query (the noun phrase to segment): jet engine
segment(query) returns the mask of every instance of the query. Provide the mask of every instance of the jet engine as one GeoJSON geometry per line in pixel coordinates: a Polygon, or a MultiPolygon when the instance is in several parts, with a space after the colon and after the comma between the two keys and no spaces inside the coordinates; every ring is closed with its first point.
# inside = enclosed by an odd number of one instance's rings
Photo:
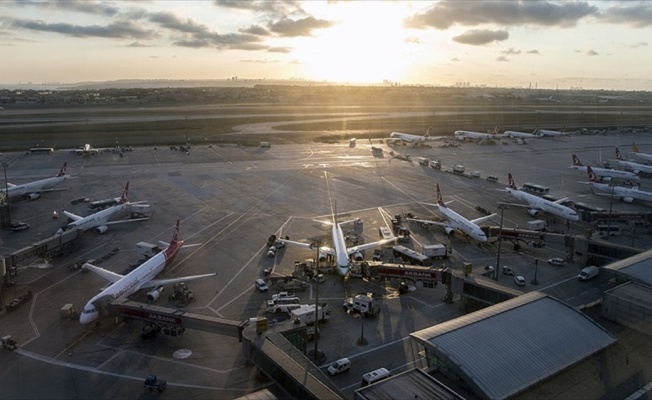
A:
{"type": "Polygon", "coordinates": [[[528,209],[527,211],[531,216],[535,217],[539,215],[539,210],[533,209],[528,209]]]}
{"type": "Polygon", "coordinates": [[[327,255],[327,253],[320,252],[319,255],[319,261],[326,261],[327,255]]]}
{"type": "Polygon", "coordinates": [[[634,199],[631,197],[623,197],[621,200],[627,203],[632,203],[634,199]]]}
{"type": "Polygon", "coordinates": [[[159,298],[160,294],[163,290],[163,286],[161,286],[147,293],[147,299],[149,302],[153,302],[157,300],[159,298]]]}
{"type": "Polygon", "coordinates": [[[97,233],[101,234],[106,232],[108,230],[108,226],[104,225],[102,226],[100,226],[96,227],[96,229],[97,233]]]}
{"type": "Polygon", "coordinates": [[[446,233],[448,234],[446,235],[452,235],[455,231],[456,230],[450,227],[447,226],[444,228],[446,233]]]}
{"type": "Polygon", "coordinates": [[[38,193],[30,193],[25,196],[30,200],[35,200],[39,198],[40,196],[40,194],[38,193]]]}
{"type": "Polygon", "coordinates": [[[353,256],[355,261],[362,261],[364,258],[363,254],[361,252],[357,252],[353,254],[355,255],[353,256]]]}

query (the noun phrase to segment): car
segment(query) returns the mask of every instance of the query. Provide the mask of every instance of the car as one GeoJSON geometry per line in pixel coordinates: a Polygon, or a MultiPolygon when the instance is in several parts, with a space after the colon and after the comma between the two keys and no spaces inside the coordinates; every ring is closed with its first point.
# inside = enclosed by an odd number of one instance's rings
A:
{"type": "Polygon", "coordinates": [[[561,258],[552,258],[547,261],[547,262],[552,265],[555,266],[564,266],[565,261],[561,258]]]}
{"type": "Polygon", "coordinates": [[[30,227],[27,223],[19,221],[12,221],[11,224],[10,229],[13,231],[19,231],[27,229],[30,227]]]}
{"type": "Polygon", "coordinates": [[[525,279],[523,276],[517,275],[518,276],[514,276],[514,282],[515,282],[517,286],[525,286],[525,279]]]}
{"type": "Polygon", "coordinates": [[[327,370],[329,374],[329,375],[333,376],[350,370],[351,363],[349,359],[347,358],[343,358],[333,362],[328,368],[327,370]]]}
{"type": "Polygon", "coordinates": [[[488,264],[484,266],[484,270],[489,271],[489,272],[494,271],[494,267],[492,265],[488,265],[488,264]]]}
{"type": "Polygon", "coordinates": [[[513,276],[515,275],[513,271],[510,267],[506,266],[503,266],[502,269],[502,273],[506,275],[513,276]]]}

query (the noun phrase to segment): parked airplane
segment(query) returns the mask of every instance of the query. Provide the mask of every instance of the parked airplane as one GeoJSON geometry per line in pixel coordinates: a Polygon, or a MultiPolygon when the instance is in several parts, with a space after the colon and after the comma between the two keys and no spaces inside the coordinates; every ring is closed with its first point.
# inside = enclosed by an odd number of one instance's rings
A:
{"type": "Polygon", "coordinates": [[[649,163],[650,162],[652,162],[652,154],[646,153],[641,153],[638,148],[635,142],[633,142],[632,148],[632,152],[635,156],[645,160],[649,163]]]}
{"type": "Polygon", "coordinates": [[[430,141],[435,141],[447,139],[451,138],[448,136],[430,136],[430,134],[432,127],[429,127],[425,134],[423,136],[398,132],[392,132],[390,135],[389,143],[396,141],[401,141],[412,146],[415,146],[430,141]]]}
{"type": "Polygon", "coordinates": [[[568,198],[563,198],[553,202],[545,199],[522,191],[517,188],[512,177],[511,173],[508,173],[509,187],[505,189],[514,197],[519,200],[526,202],[527,205],[512,204],[512,205],[527,207],[529,215],[536,216],[542,211],[572,221],[578,221],[579,217],[576,211],[566,206],[560,205],[568,198]]]}
{"type": "Polygon", "coordinates": [[[540,138],[541,136],[535,133],[538,131],[536,129],[533,133],[529,133],[514,131],[506,131],[501,135],[511,138],[523,138],[527,139],[532,138],[540,138]]]}
{"type": "Polygon", "coordinates": [[[503,137],[503,134],[498,134],[497,131],[498,126],[492,132],[486,133],[471,131],[462,130],[458,130],[454,132],[454,137],[459,140],[466,140],[466,139],[483,141],[489,139],[498,139],[503,137]]]}
{"type": "MultiPolygon", "coordinates": [[[[626,171],[604,168],[592,167],[594,174],[599,178],[604,181],[609,181],[612,179],[618,179],[630,181],[638,181],[639,177],[635,173],[626,171]]],[[[587,166],[584,166],[576,155],[572,153],[573,165],[568,168],[573,168],[583,173],[587,173],[587,166]]]]}
{"type": "Polygon", "coordinates": [[[64,162],[57,176],[40,180],[18,185],[7,183],[7,189],[3,188],[0,192],[0,197],[4,198],[8,195],[8,199],[24,196],[30,200],[34,200],[40,197],[40,193],[44,192],[60,190],[65,190],[65,188],[52,188],[71,177],[66,174],[67,162],[64,162]]]}
{"type": "MultiPolygon", "coordinates": [[[[361,251],[387,243],[395,241],[395,237],[378,241],[350,247],[346,246],[345,236],[341,227],[342,225],[355,222],[357,220],[351,220],[340,222],[337,221],[337,215],[334,209],[332,214],[333,222],[318,221],[332,226],[331,233],[333,248],[322,246],[319,247],[320,255],[320,259],[322,254],[327,254],[333,256],[336,260],[338,272],[342,277],[348,275],[350,264],[350,256],[353,255],[356,260],[362,260],[362,256],[361,251]]],[[[286,243],[313,249],[315,245],[302,242],[298,242],[285,239],[279,239],[279,241],[286,243]]]]}
{"type": "Polygon", "coordinates": [[[444,203],[438,183],[437,185],[437,204],[423,203],[424,204],[438,207],[439,211],[447,220],[447,223],[428,220],[412,219],[408,218],[408,220],[428,224],[443,226],[447,234],[451,234],[456,230],[460,231],[477,241],[481,243],[487,243],[487,237],[484,231],[477,225],[496,216],[496,213],[475,219],[469,220],[447,207],[447,205],[451,201],[444,203]]]}
{"type": "Polygon", "coordinates": [[[651,165],[636,163],[638,162],[628,161],[624,160],[618,148],[616,146],[616,162],[621,166],[627,170],[631,171],[636,174],[642,172],[648,174],[652,174],[652,167],[651,165]]]}
{"type": "Polygon", "coordinates": [[[565,131],[565,127],[563,127],[561,131],[538,129],[535,132],[535,134],[541,136],[546,137],[567,136],[570,134],[566,132],[565,131]]]}
{"type": "Polygon", "coordinates": [[[652,192],[640,191],[637,186],[630,188],[618,186],[614,186],[602,183],[599,183],[597,177],[592,170],[591,167],[587,167],[587,172],[589,179],[589,184],[593,193],[612,196],[618,198],[622,201],[627,203],[631,203],[635,200],[650,202],[652,202],[652,192]],[[595,191],[602,192],[600,193],[596,193],[595,191]]]}
{"type": "Polygon", "coordinates": [[[128,194],[129,182],[127,182],[122,195],[120,199],[116,205],[107,208],[85,217],[82,217],[64,210],[63,213],[74,221],[58,230],[57,235],[68,229],[75,228],[85,231],[94,228],[100,233],[105,233],[108,229],[108,225],[140,221],[149,219],[148,217],[114,221],[108,221],[112,216],[126,212],[132,211],[132,206],[143,202],[132,203],[128,202],[128,194]]]}
{"type": "Polygon", "coordinates": [[[177,220],[172,240],[169,244],[161,242],[166,247],[148,260],[126,275],[122,275],[96,266],[86,262],[82,267],[97,274],[112,283],[90,300],[84,307],[79,320],[81,324],[86,324],[99,318],[99,314],[95,303],[115,301],[126,297],[142,289],[153,289],[146,294],[149,301],[155,301],[159,296],[163,286],[205,278],[216,275],[215,273],[167,279],[152,279],[166,268],[173,260],[180,249],[184,247],[184,240],[178,240],[179,226],[179,220],[177,220]]]}

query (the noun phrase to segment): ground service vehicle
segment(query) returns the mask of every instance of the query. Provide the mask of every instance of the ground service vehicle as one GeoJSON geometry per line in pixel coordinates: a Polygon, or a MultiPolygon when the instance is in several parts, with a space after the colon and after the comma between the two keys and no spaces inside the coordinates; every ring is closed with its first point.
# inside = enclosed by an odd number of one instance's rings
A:
{"type": "Polygon", "coordinates": [[[432,259],[424,254],[422,254],[416,251],[400,245],[394,245],[393,248],[393,254],[395,258],[399,258],[405,263],[413,265],[429,266],[432,265],[432,259]]]}
{"type": "Polygon", "coordinates": [[[428,166],[430,162],[431,161],[427,158],[421,157],[418,158],[418,163],[423,166],[428,166]]]}
{"type": "Polygon", "coordinates": [[[423,253],[424,255],[433,259],[441,259],[448,258],[448,254],[446,245],[440,243],[436,244],[423,244],[423,253]]]}
{"type": "Polygon", "coordinates": [[[256,279],[255,284],[256,289],[260,291],[260,292],[264,292],[268,291],[268,287],[266,283],[263,279],[256,279]]]}
{"type": "Polygon", "coordinates": [[[299,307],[300,301],[297,297],[290,297],[292,298],[287,298],[276,300],[268,300],[266,304],[267,308],[266,309],[267,312],[280,313],[289,313],[291,310],[299,307]]]}
{"type": "Polygon", "coordinates": [[[327,370],[329,374],[329,375],[333,376],[350,370],[351,361],[347,358],[343,358],[333,362],[328,368],[327,370]]]}
{"type": "Polygon", "coordinates": [[[463,165],[457,164],[458,165],[454,165],[453,170],[454,173],[460,173],[460,174],[465,172],[465,167],[463,165]]]}
{"type": "Polygon", "coordinates": [[[544,230],[546,227],[546,221],[538,219],[536,220],[532,220],[527,222],[527,228],[528,230],[539,231],[544,230]]]}
{"type": "Polygon", "coordinates": [[[564,259],[560,258],[552,258],[547,261],[547,262],[552,265],[555,266],[564,266],[565,262],[564,259]]]}
{"type": "Polygon", "coordinates": [[[514,276],[514,281],[517,285],[518,286],[525,286],[525,279],[523,276],[517,275],[519,276],[514,276]]]}
{"type": "Polygon", "coordinates": [[[604,236],[616,236],[621,234],[621,227],[617,225],[613,224],[600,224],[596,225],[596,231],[599,235],[604,236]]]}
{"type": "Polygon", "coordinates": [[[6,335],[0,339],[3,348],[9,350],[14,350],[18,347],[18,343],[16,340],[12,339],[11,335],[6,335]]]}
{"type": "Polygon", "coordinates": [[[330,317],[330,311],[327,306],[322,305],[318,307],[318,311],[316,313],[314,304],[304,304],[290,311],[290,315],[293,320],[299,319],[302,322],[307,325],[311,325],[315,323],[316,314],[318,314],[320,323],[326,323],[330,317]]]}
{"type": "Polygon", "coordinates": [[[488,175],[490,176],[487,176],[486,180],[490,182],[498,182],[498,177],[497,177],[493,175],[488,175]]]}
{"type": "Polygon", "coordinates": [[[361,387],[364,387],[388,378],[392,375],[390,371],[385,368],[381,368],[364,374],[361,381],[361,387]]]}
{"type": "Polygon", "coordinates": [[[578,280],[582,281],[586,281],[598,276],[599,272],[599,268],[595,266],[588,266],[590,267],[583,268],[578,276],[578,280]]]}
{"type": "Polygon", "coordinates": [[[150,375],[145,379],[144,383],[144,387],[150,391],[156,390],[160,392],[164,391],[168,383],[164,380],[159,380],[156,375],[150,375]]]}
{"type": "Polygon", "coordinates": [[[380,307],[377,300],[374,299],[372,293],[362,293],[350,298],[345,299],[343,305],[344,311],[351,313],[362,313],[366,317],[372,317],[378,314],[380,310],[380,307]]]}
{"type": "Polygon", "coordinates": [[[441,164],[439,160],[433,160],[431,161],[430,162],[430,167],[434,169],[441,169],[441,164]]]}

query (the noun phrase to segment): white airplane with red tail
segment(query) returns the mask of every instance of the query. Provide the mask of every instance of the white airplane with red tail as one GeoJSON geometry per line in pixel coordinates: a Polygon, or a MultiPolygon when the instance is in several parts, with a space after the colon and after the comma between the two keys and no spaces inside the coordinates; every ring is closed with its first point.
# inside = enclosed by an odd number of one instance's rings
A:
{"type": "Polygon", "coordinates": [[[82,268],[88,269],[112,283],[94,297],[85,305],[80,317],[80,324],[87,324],[99,318],[99,312],[96,303],[115,301],[126,297],[142,289],[153,289],[147,293],[147,298],[150,302],[157,300],[164,286],[187,281],[205,278],[216,275],[216,273],[197,275],[177,278],[163,279],[152,279],[166,268],[174,259],[180,249],[187,246],[183,245],[184,241],[178,239],[180,221],[177,220],[172,240],[169,244],[160,242],[168,246],[126,275],[122,275],[96,266],[86,262],[82,268]]]}
{"type": "Polygon", "coordinates": [[[54,177],[44,179],[23,184],[15,185],[7,182],[7,189],[4,188],[0,190],[0,198],[4,198],[8,195],[8,200],[23,196],[31,200],[34,200],[40,197],[40,193],[51,191],[64,190],[67,188],[52,188],[71,177],[66,175],[67,163],[65,161],[58,174],[54,177]]]}
{"type": "MultiPolygon", "coordinates": [[[[595,167],[591,167],[594,173],[597,177],[603,181],[607,182],[613,179],[619,179],[629,181],[639,181],[639,177],[635,173],[631,172],[613,169],[595,167]]],[[[568,168],[573,168],[583,173],[587,173],[588,166],[583,165],[579,158],[574,154],[572,153],[573,165],[568,168]]]]}

